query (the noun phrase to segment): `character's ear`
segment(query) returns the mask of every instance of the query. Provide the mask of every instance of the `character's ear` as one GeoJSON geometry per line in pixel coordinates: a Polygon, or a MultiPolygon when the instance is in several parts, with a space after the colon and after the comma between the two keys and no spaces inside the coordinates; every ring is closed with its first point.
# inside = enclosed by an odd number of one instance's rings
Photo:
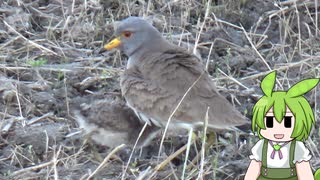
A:
{"type": "Polygon", "coordinates": [[[306,79],[299,82],[293,86],[288,90],[287,95],[290,97],[295,97],[300,96],[308,92],[312,89],[318,84],[320,79],[318,78],[314,78],[316,79],[306,79]]]}
{"type": "Polygon", "coordinates": [[[264,93],[267,97],[270,97],[272,94],[275,83],[276,77],[276,71],[274,71],[265,76],[261,83],[261,88],[264,93]]]}

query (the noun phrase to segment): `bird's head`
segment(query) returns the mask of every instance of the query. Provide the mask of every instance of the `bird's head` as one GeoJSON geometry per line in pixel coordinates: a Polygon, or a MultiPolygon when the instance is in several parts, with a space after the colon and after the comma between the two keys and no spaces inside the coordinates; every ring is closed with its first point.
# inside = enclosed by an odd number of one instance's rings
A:
{"type": "Polygon", "coordinates": [[[116,48],[117,48],[124,52],[127,56],[131,56],[142,48],[147,48],[151,46],[159,40],[162,39],[161,33],[148,22],[145,20],[139,17],[133,17],[133,16],[125,19],[117,23],[115,29],[115,34],[116,38],[109,42],[108,44],[104,45],[104,49],[109,50],[116,48]]]}

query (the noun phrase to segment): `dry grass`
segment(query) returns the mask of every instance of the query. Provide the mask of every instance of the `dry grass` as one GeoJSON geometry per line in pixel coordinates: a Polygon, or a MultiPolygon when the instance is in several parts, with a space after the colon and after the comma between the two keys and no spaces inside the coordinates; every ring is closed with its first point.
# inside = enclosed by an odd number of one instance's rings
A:
{"type": "MultiPolygon", "coordinates": [[[[189,140],[186,146],[182,147],[172,139],[163,139],[165,150],[157,157],[159,144],[158,139],[154,141],[153,147],[142,151],[141,156],[133,154],[130,162],[120,159],[122,146],[111,150],[89,142],[81,137],[71,112],[78,97],[89,100],[119,94],[118,78],[126,62],[126,57],[117,52],[98,53],[104,43],[112,38],[113,23],[130,15],[143,16],[151,20],[158,29],[171,41],[201,55],[207,68],[218,88],[239,110],[250,117],[252,106],[261,95],[259,84],[262,77],[272,70],[278,70],[276,90],[287,89],[300,80],[312,77],[320,77],[319,10],[318,0],[290,1],[274,4],[274,1],[250,0],[241,1],[229,0],[220,1],[185,0],[177,1],[153,0],[126,1],[114,0],[106,1],[86,0],[50,1],[8,0],[0,3],[0,128],[0,179],[103,179],[118,179],[122,177],[129,179],[182,179],[206,179],[210,177],[217,179],[241,179],[249,162],[248,157],[250,147],[258,140],[254,137],[245,137],[246,144],[235,144],[227,140],[206,152],[200,148],[206,143],[189,140]],[[185,149],[190,146],[190,158],[185,158],[185,149]],[[191,161],[196,155],[200,156],[200,160],[191,161]]],[[[313,156],[311,163],[314,168],[320,167],[320,125],[318,121],[309,139],[306,143],[313,156]]],[[[319,87],[306,95],[313,107],[318,120],[320,115],[319,100],[319,87]]]]}

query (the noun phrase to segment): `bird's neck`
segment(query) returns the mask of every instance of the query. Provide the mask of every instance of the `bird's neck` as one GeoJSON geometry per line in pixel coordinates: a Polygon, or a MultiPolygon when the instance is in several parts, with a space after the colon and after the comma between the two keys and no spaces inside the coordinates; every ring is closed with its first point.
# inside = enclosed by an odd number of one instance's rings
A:
{"type": "Polygon", "coordinates": [[[131,57],[128,58],[128,60],[127,64],[126,69],[130,69],[134,67],[136,63],[136,58],[135,58],[131,56],[131,57]]]}
{"type": "Polygon", "coordinates": [[[171,44],[166,40],[163,38],[157,38],[159,39],[154,39],[154,41],[148,43],[148,46],[142,45],[129,55],[129,57],[127,65],[127,69],[132,68],[136,66],[139,66],[145,62],[143,61],[148,61],[149,58],[146,58],[153,55],[151,54],[160,54],[172,48],[172,44],[171,44]]]}

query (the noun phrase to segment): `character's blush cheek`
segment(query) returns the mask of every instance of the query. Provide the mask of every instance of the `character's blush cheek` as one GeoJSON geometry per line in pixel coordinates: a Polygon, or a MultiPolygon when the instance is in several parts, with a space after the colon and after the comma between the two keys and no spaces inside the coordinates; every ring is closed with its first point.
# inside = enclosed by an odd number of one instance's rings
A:
{"type": "Polygon", "coordinates": [[[266,128],[265,130],[263,129],[260,130],[260,134],[265,138],[269,139],[273,139],[273,137],[275,133],[273,130],[273,128],[266,128]]]}

